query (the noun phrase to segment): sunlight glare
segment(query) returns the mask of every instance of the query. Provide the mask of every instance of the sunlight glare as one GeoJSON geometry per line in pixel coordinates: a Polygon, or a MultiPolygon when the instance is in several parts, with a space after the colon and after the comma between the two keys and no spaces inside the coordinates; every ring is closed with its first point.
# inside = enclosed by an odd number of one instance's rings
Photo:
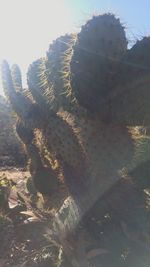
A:
{"type": "MultiPolygon", "coordinates": [[[[27,71],[28,65],[38,58],[45,55],[45,51],[46,52],[51,41],[61,35],[73,30],[73,25],[70,11],[68,5],[67,7],[64,0],[0,0],[0,62],[4,59],[8,60],[9,64],[17,63],[21,68],[24,74],[27,71]]],[[[2,87],[0,83],[0,94],[2,87]]]]}

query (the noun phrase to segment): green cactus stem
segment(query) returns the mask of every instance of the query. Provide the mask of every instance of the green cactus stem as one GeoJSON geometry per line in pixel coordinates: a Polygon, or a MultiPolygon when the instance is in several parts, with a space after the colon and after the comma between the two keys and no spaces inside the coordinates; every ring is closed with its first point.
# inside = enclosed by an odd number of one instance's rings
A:
{"type": "Polygon", "coordinates": [[[48,82],[47,71],[44,58],[41,58],[32,63],[29,67],[27,75],[27,78],[29,89],[33,97],[38,104],[42,110],[42,112],[49,112],[49,111],[51,107],[51,100],[50,100],[50,104],[48,100],[50,99],[53,99],[52,92],[50,86],[50,85],[48,82]],[[46,92],[49,92],[49,96],[48,98],[48,93],[46,92]]]}
{"type": "Polygon", "coordinates": [[[11,69],[12,78],[14,87],[16,91],[17,92],[21,92],[23,90],[22,85],[22,80],[21,73],[20,69],[18,65],[14,64],[11,69]]]}
{"type": "Polygon", "coordinates": [[[57,107],[57,111],[62,108],[65,110],[71,110],[74,100],[73,92],[70,89],[70,63],[72,52],[72,48],[74,44],[76,39],[76,35],[74,34],[67,35],[69,34],[65,35],[58,38],[49,46],[49,49],[47,53],[46,61],[46,65],[48,76],[49,83],[51,83],[51,87],[54,95],[54,99],[53,101],[57,107]]]}
{"type": "Polygon", "coordinates": [[[28,157],[30,158],[30,170],[35,187],[38,191],[44,195],[46,195],[50,196],[56,192],[60,184],[60,183],[57,177],[57,173],[49,166],[50,167],[45,167],[42,161],[40,153],[34,141],[34,135],[33,131],[26,128],[21,121],[18,121],[16,128],[17,133],[25,145],[28,157]]]}
{"type": "Polygon", "coordinates": [[[21,117],[27,116],[26,115],[32,104],[29,98],[25,97],[22,93],[16,91],[17,88],[13,87],[16,85],[16,82],[15,82],[17,79],[15,75],[15,72],[13,72],[13,78],[8,64],[6,61],[3,61],[2,66],[2,79],[4,92],[7,97],[9,100],[15,112],[21,117]]]}
{"type": "Polygon", "coordinates": [[[127,42],[124,29],[119,20],[114,15],[110,14],[106,14],[94,17],[90,20],[81,28],[81,32],[78,34],[76,42],[73,48],[73,55],[71,61],[71,81],[72,89],[76,97],[80,104],[92,112],[98,113],[101,118],[106,117],[109,110],[106,102],[107,102],[109,95],[113,89],[113,81],[115,73],[116,73],[119,61],[120,61],[127,49],[127,42]]]}
{"type": "Polygon", "coordinates": [[[135,126],[148,125],[150,124],[150,63],[150,37],[146,37],[141,40],[137,42],[126,54],[120,64],[118,72],[115,79],[116,88],[111,97],[111,114],[113,123],[120,124],[135,126]]]}

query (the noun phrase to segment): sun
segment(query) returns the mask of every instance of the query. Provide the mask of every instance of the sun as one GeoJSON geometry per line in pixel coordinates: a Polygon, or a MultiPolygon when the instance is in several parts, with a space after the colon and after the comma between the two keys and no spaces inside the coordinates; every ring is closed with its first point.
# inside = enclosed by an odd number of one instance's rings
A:
{"type": "MultiPolygon", "coordinates": [[[[71,12],[68,6],[65,2],[65,0],[10,0],[0,0],[0,63],[4,58],[11,64],[15,63],[19,64],[23,72],[24,76],[29,64],[34,60],[44,55],[51,41],[61,35],[72,31],[73,27],[71,12]]],[[[0,94],[2,86],[0,83],[0,94]]]]}

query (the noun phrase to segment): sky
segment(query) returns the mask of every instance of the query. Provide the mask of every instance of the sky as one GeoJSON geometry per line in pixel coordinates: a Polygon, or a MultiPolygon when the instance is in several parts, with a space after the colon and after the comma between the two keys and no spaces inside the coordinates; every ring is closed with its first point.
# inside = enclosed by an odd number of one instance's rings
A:
{"type": "MultiPolygon", "coordinates": [[[[45,55],[50,43],[59,36],[63,34],[78,31],[80,30],[80,26],[86,22],[93,14],[100,14],[106,12],[110,12],[116,14],[121,20],[126,27],[128,37],[131,43],[137,39],[145,35],[150,35],[150,0],[53,0],[0,0],[0,64],[3,59],[5,59],[11,64],[18,64],[22,70],[24,86],[26,86],[26,74],[29,64],[38,58],[45,55]]],[[[2,92],[1,78],[0,81],[0,95],[2,92]]]]}

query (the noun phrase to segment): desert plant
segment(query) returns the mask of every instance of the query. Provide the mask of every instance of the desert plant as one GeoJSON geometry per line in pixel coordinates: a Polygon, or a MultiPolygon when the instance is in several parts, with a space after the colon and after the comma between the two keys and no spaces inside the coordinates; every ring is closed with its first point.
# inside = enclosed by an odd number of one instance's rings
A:
{"type": "Polygon", "coordinates": [[[141,41],[137,41],[135,45],[131,49],[127,50],[127,51],[119,65],[119,70],[116,76],[116,88],[111,97],[112,116],[112,120],[117,123],[121,124],[125,124],[133,126],[139,125],[149,125],[150,111],[150,107],[149,103],[150,93],[149,86],[150,78],[149,73],[150,75],[150,58],[149,54],[150,46],[150,37],[144,37],[141,41]]]}
{"type": "Polygon", "coordinates": [[[13,82],[16,89],[16,91],[21,91],[23,89],[22,86],[22,80],[21,73],[20,69],[18,65],[14,64],[12,67],[11,71],[13,79],[13,82]]]}
{"type": "Polygon", "coordinates": [[[16,117],[11,108],[9,104],[4,97],[0,96],[0,146],[0,165],[1,167],[8,166],[22,166],[24,165],[26,160],[22,144],[18,139],[15,131],[16,117]]]}
{"type": "Polygon", "coordinates": [[[16,126],[16,130],[18,135],[25,145],[28,157],[29,157],[30,161],[30,171],[35,186],[39,192],[45,195],[50,195],[54,194],[57,189],[59,185],[59,181],[57,178],[57,172],[52,169],[51,166],[47,167],[46,167],[42,161],[39,149],[36,145],[34,138],[34,134],[33,131],[25,127],[21,121],[18,121],[16,126]]]}
{"type": "MultiPolygon", "coordinates": [[[[83,216],[91,211],[97,201],[101,204],[101,198],[113,186],[117,188],[118,180],[123,179],[122,187],[125,183],[127,175],[136,176],[138,164],[146,164],[149,160],[149,153],[144,153],[144,144],[149,147],[149,139],[145,137],[138,131],[136,126],[146,126],[150,123],[149,96],[149,57],[145,57],[150,50],[149,37],[138,42],[128,51],[124,29],[119,20],[109,13],[91,19],[82,27],[81,32],[76,36],[66,36],[58,38],[51,46],[45,58],[37,60],[29,67],[28,78],[29,90],[27,94],[20,88],[19,93],[16,84],[15,72],[11,72],[6,61],[2,67],[2,74],[5,92],[20,120],[18,126],[18,133],[25,144],[30,158],[36,160],[40,177],[40,184],[35,183],[39,191],[46,193],[44,182],[49,185],[53,183],[59,187],[58,178],[49,160],[46,170],[44,164],[46,155],[39,150],[37,138],[37,132],[41,134],[41,139],[46,149],[58,163],[59,168],[73,198],[68,203],[69,208],[74,215],[65,216],[65,223],[67,231],[69,222],[75,222],[75,229],[83,216]],[[43,178],[45,169],[47,179],[43,178]],[[47,167],[52,170],[47,172],[47,167]]],[[[55,220],[61,222],[66,207],[65,203],[55,220]]],[[[138,187],[134,190],[129,181],[129,186],[135,196],[142,187],[138,187]]],[[[122,218],[121,211],[118,217],[122,218]]],[[[141,168],[141,176],[144,170],[141,168]]],[[[127,212],[127,216],[132,216],[127,212]]],[[[128,185],[125,190],[128,191],[128,185]]]]}
{"type": "Polygon", "coordinates": [[[101,117],[106,116],[108,111],[109,105],[109,98],[110,94],[114,88],[114,78],[117,71],[119,61],[120,61],[127,49],[127,40],[125,34],[124,28],[121,24],[119,20],[114,15],[110,14],[103,14],[105,15],[95,16],[82,26],[80,33],[78,33],[77,38],[75,44],[73,48],[73,55],[71,59],[71,79],[72,89],[76,97],[81,105],[88,109],[92,112],[98,112],[101,117]]]}
{"type": "MultiPolygon", "coordinates": [[[[82,28],[76,39],[71,36],[67,36],[59,38],[51,46],[46,58],[37,61],[29,68],[28,79],[29,87],[34,99],[26,96],[22,90],[17,92],[15,80],[15,72],[11,72],[7,63],[4,62],[2,71],[3,77],[4,89],[16,112],[26,126],[33,131],[38,128],[41,132],[44,143],[48,150],[58,161],[63,170],[66,181],[72,183],[69,185],[75,192],[75,188],[79,182],[79,189],[82,185],[92,196],[101,194],[106,190],[120,178],[120,172],[129,165],[136,152],[136,143],[139,143],[140,135],[138,138],[134,128],[127,127],[136,123],[132,119],[134,115],[138,123],[142,123],[139,116],[135,114],[131,115],[130,121],[125,120],[125,115],[122,114],[119,106],[117,112],[115,113],[116,106],[115,102],[118,97],[116,85],[118,81],[123,79],[118,68],[124,61],[123,56],[126,57],[131,54],[131,62],[134,58],[134,54],[138,54],[139,48],[127,51],[127,42],[123,28],[118,19],[109,13],[101,16],[95,17],[84,26],[82,28]],[[76,89],[81,92],[82,86],[78,87],[73,80],[81,81],[83,77],[74,72],[76,68],[73,64],[79,61],[77,56],[80,51],[80,61],[87,66],[86,59],[83,54],[85,49],[80,49],[80,42],[98,48],[104,55],[106,52],[106,58],[102,60],[101,57],[96,59],[94,54],[90,54],[95,68],[91,69],[95,74],[99,69],[96,62],[98,61],[106,78],[105,92],[109,94],[109,119],[109,123],[102,119],[97,107],[102,104],[95,105],[95,114],[91,113],[89,108],[83,104],[87,110],[82,109],[81,103],[76,95],[76,89]],[[61,100],[61,95],[64,91],[63,99],[67,99],[67,89],[63,83],[63,69],[67,55],[66,52],[69,45],[70,60],[66,63],[72,67],[68,71],[67,79],[71,79],[70,87],[71,95],[75,95],[76,99],[75,103],[69,102],[74,107],[73,112],[65,107],[63,100],[61,100]],[[117,62],[112,61],[112,66],[114,78],[110,83],[114,90],[109,90],[107,82],[109,79],[109,65],[107,61],[107,55],[109,60],[117,58],[117,62]],[[47,94],[52,92],[56,100],[59,102],[59,108],[55,110],[49,101],[47,94]],[[113,33],[112,38],[108,37],[109,33],[113,33]],[[118,126],[121,122],[123,126],[118,126]],[[45,83],[45,76],[47,79],[45,83]]],[[[142,103],[145,103],[142,110],[140,116],[144,118],[149,116],[147,101],[147,94],[148,90],[145,89],[141,97],[142,103]]],[[[148,41],[139,41],[138,47],[143,51],[144,47],[149,48],[148,41]]],[[[85,87],[90,90],[93,95],[97,99],[97,95],[90,85],[85,87]]],[[[99,94],[100,99],[103,99],[103,93],[100,89],[99,94]]],[[[84,93],[84,99],[89,98],[88,94],[84,93]]],[[[130,101],[130,92],[126,94],[130,101]]],[[[83,65],[81,64],[78,69],[80,71],[83,65]]],[[[145,71],[140,77],[145,77],[145,71]]],[[[148,85],[145,79],[145,88],[148,85]]],[[[89,82],[93,81],[88,76],[89,82]]],[[[138,101],[136,107],[138,110],[138,101]]],[[[128,117],[128,108],[126,112],[128,117]]],[[[135,91],[139,89],[135,88],[135,91]]]]}

